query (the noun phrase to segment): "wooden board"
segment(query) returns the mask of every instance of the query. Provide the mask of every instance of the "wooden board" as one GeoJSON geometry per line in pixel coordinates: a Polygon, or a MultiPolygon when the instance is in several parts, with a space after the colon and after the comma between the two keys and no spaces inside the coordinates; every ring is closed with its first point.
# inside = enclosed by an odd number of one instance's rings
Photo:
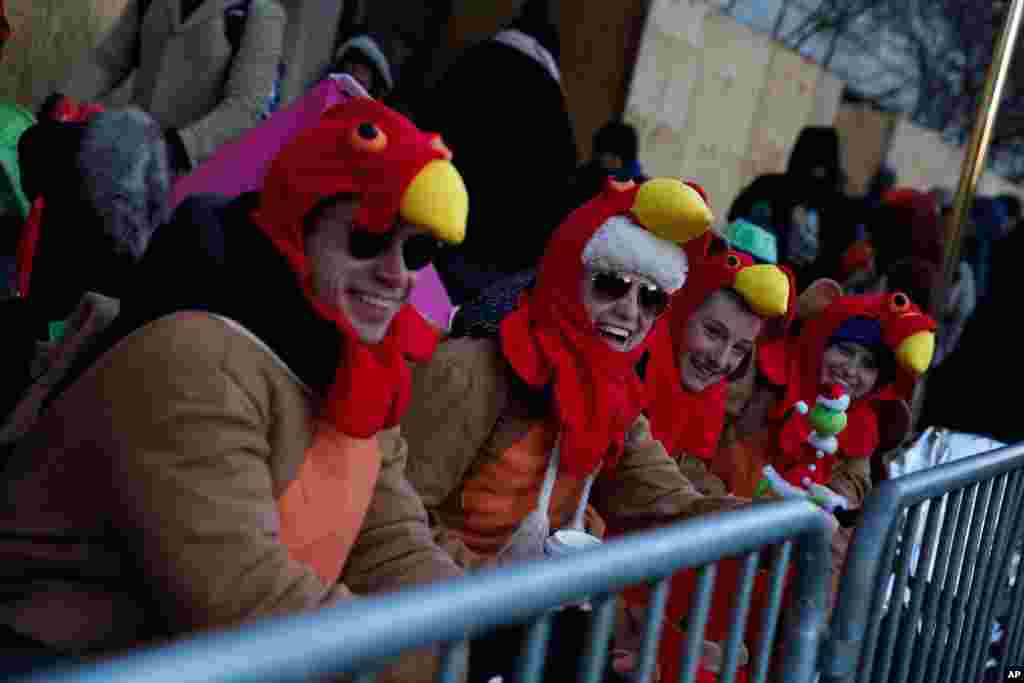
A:
{"type": "Polygon", "coordinates": [[[789,154],[801,129],[807,124],[814,106],[819,67],[777,44],[772,44],[770,64],[759,104],[755,114],[756,125],[753,129],[749,154],[751,178],[757,175],[784,171],[789,154]]]}
{"type": "Polygon", "coordinates": [[[705,20],[700,72],[693,97],[686,131],[689,138],[681,174],[694,179],[706,188],[717,217],[724,219],[729,206],[744,182],[744,160],[753,128],[760,123],[754,117],[769,60],[770,46],[767,40],[726,17],[715,15],[705,20]]]}

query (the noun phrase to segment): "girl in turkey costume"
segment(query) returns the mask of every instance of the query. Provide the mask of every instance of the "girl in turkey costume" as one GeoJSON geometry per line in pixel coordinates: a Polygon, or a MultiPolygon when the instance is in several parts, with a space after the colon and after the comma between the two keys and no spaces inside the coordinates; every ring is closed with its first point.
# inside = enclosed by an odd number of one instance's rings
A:
{"type": "MultiPolygon", "coordinates": [[[[586,513],[588,504],[617,529],[638,529],[739,505],[732,497],[705,497],[695,490],[652,434],[645,416],[646,391],[634,367],[649,345],[649,331],[687,276],[687,257],[681,246],[706,232],[712,216],[696,191],[676,179],[658,178],[639,185],[610,181],[604,192],[571,214],[552,236],[541,262],[536,287],[522,295],[518,307],[502,321],[498,338],[458,338],[442,345],[430,363],[414,371],[413,398],[401,425],[409,446],[407,474],[428,508],[437,539],[464,568],[545,555],[551,549],[548,530],[562,548],[586,526],[597,537],[602,532],[586,513]]],[[[484,649],[473,646],[474,659],[484,649]]]]}
{"type": "Polygon", "coordinates": [[[807,481],[828,487],[846,499],[844,508],[858,508],[871,485],[870,458],[881,450],[898,445],[910,425],[907,405],[917,380],[928,369],[935,344],[935,323],[902,293],[842,297],[835,283],[820,281],[801,297],[802,328],[798,335],[767,342],[759,350],[752,397],[742,410],[733,442],[725,444],[714,460],[716,472],[737,495],[755,496],[763,486],[765,466],[772,466],[790,485],[806,487],[807,481]],[[807,410],[814,405],[846,416],[845,425],[835,436],[836,450],[822,449],[809,428],[807,410]]]}
{"type": "MultiPolygon", "coordinates": [[[[758,363],[746,380],[753,383],[752,395],[740,412],[732,440],[724,444],[712,461],[714,473],[721,477],[731,492],[748,497],[802,496],[824,505],[826,513],[859,508],[872,485],[872,458],[900,444],[910,428],[909,402],[916,382],[929,367],[935,343],[935,323],[902,293],[844,296],[835,282],[821,279],[801,295],[797,313],[802,325],[798,334],[767,342],[759,348],[758,363]]],[[[837,528],[833,541],[833,596],[852,535],[852,528],[837,528]]]]}

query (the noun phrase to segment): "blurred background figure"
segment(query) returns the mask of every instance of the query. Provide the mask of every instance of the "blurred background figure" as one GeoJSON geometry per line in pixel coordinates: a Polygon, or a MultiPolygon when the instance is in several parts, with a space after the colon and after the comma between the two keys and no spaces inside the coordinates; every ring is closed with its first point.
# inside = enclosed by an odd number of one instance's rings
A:
{"type": "Polygon", "coordinates": [[[422,102],[416,119],[424,129],[439,132],[454,153],[454,162],[464,178],[472,200],[466,241],[440,258],[437,267],[454,304],[461,304],[503,277],[536,266],[549,237],[566,212],[566,193],[577,164],[577,147],[561,81],[559,62],[559,35],[549,3],[544,0],[527,0],[518,17],[493,37],[468,49],[456,60],[422,102]]]}
{"type": "MultiPolygon", "coordinates": [[[[18,150],[25,196],[36,201],[34,220],[27,223],[19,241],[18,297],[9,301],[3,309],[4,330],[0,374],[5,379],[0,388],[0,418],[49,364],[52,345],[61,340],[64,322],[72,317],[87,293],[97,293],[116,300],[124,295],[136,264],[140,261],[158,227],[166,221],[170,177],[166,147],[159,124],[138,108],[97,113],[88,122],[74,123],[41,122],[27,129],[20,137],[18,150]]],[[[174,282],[163,282],[160,286],[175,287],[174,282]]]]}
{"type": "Polygon", "coordinates": [[[619,120],[613,120],[598,129],[593,137],[593,152],[592,159],[578,167],[571,181],[571,187],[568,195],[567,212],[585,203],[598,194],[605,185],[607,178],[612,177],[620,181],[634,180],[641,183],[645,178],[638,157],[638,136],[634,126],[619,120]]]}
{"type": "Polygon", "coordinates": [[[259,123],[274,106],[281,77],[285,13],[278,0],[131,0],[104,39],[87,58],[76,63],[64,85],[44,103],[42,114],[65,96],[85,102],[102,101],[113,93],[130,75],[134,74],[131,101],[158,121],[168,141],[172,165],[176,173],[185,173],[211,156],[219,146],[259,123]]]}
{"type": "Polygon", "coordinates": [[[801,131],[790,155],[785,173],[764,174],[758,177],[736,197],[728,213],[728,221],[742,218],[770,230],[777,238],[780,263],[792,267],[802,288],[818,276],[836,272],[843,251],[856,240],[856,220],[848,199],[841,191],[840,140],[834,127],[808,126],[801,131]]]}
{"type": "Polygon", "coordinates": [[[392,65],[383,48],[381,39],[372,35],[366,30],[360,28],[353,31],[352,35],[340,45],[328,70],[328,74],[349,74],[359,82],[370,95],[376,99],[383,99],[389,95],[394,88],[396,80],[392,65]]]}

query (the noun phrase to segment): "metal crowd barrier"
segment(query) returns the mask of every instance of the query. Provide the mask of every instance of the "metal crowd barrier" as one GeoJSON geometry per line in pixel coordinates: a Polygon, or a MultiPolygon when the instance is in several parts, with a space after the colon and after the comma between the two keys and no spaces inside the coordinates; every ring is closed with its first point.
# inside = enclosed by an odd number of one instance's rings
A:
{"type": "Polygon", "coordinates": [[[356,682],[373,681],[373,674],[401,653],[439,644],[442,664],[436,680],[451,683],[460,679],[469,640],[504,625],[529,624],[518,666],[517,683],[541,681],[554,609],[588,599],[592,607],[587,645],[581,657],[578,680],[587,683],[601,682],[615,618],[617,593],[630,586],[649,582],[653,587],[637,681],[652,681],[662,620],[671,575],[682,569],[699,568],[699,599],[693,600],[688,622],[692,626],[683,650],[683,681],[693,681],[710,602],[716,561],[738,555],[746,560],[730,636],[725,649],[723,681],[731,681],[745,624],[754,574],[762,551],[772,547],[772,597],[762,615],[765,635],[753,663],[751,681],[766,680],[775,634],[783,651],[777,661],[787,683],[811,683],[826,613],[825,602],[830,569],[829,531],[819,510],[807,502],[784,501],[703,517],[656,530],[620,538],[572,557],[521,564],[290,617],[270,619],[227,632],[214,633],[100,663],[24,679],[54,683],[170,683],[307,680],[330,674],[356,675],[356,682]],[[790,606],[781,622],[783,583],[791,559],[797,571],[790,584],[790,606]]]}
{"type": "Polygon", "coordinates": [[[1020,550],[1024,519],[1024,446],[1013,446],[978,455],[886,481],[870,495],[850,549],[829,634],[823,646],[821,669],[824,682],[949,683],[974,683],[982,680],[986,670],[995,667],[998,681],[1008,666],[1024,665],[1024,577],[1019,576],[1020,550]],[[994,633],[1003,632],[994,646],[994,633]]]}

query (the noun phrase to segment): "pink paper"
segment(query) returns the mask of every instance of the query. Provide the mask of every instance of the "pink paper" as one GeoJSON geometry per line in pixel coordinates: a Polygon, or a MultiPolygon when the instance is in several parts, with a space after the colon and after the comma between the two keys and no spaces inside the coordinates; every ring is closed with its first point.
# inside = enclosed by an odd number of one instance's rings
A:
{"type": "MultiPolygon", "coordinates": [[[[232,197],[260,188],[270,163],[280,148],[301,131],[315,124],[328,108],[366,94],[356,81],[347,76],[323,80],[305,95],[237,139],[220,147],[214,155],[188,175],[178,179],[171,192],[171,208],[177,207],[186,197],[194,194],[209,193],[232,197]]],[[[422,314],[445,331],[453,309],[450,299],[433,266],[429,266],[420,272],[410,300],[422,314]]]]}

